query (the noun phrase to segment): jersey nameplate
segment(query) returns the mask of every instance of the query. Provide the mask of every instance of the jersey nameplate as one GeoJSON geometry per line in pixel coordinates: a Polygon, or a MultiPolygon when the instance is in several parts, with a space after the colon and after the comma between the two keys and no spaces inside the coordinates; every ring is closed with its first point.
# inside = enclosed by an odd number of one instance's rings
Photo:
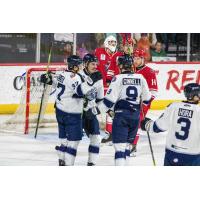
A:
{"type": "Polygon", "coordinates": [[[123,78],[122,82],[123,80],[123,85],[141,85],[141,79],[133,78],[123,78]]]}
{"type": "Polygon", "coordinates": [[[192,118],[193,114],[193,111],[191,110],[179,108],[178,115],[179,116],[190,118],[192,118]]]}

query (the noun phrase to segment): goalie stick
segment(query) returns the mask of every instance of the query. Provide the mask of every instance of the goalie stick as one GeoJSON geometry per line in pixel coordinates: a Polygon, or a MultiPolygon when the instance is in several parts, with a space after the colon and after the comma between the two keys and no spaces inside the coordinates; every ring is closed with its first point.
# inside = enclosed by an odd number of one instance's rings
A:
{"type": "MultiPolygon", "coordinates": [[[[36,129],[35,132],[35,136],[34,136],[36,139],[37,135],[39,126],[41,115],[42,108],[43,104],[44,97],[46,89],[46,83],[44,83],[44,88],[41,99],[39,110],[37,121],[36,129]]],[[[52,41],[49,53],[47,66],[46,69],[46,75],[48,74],[49,70],[49,68],[51,57],[53,47],[53,43],[52,41]]]]}

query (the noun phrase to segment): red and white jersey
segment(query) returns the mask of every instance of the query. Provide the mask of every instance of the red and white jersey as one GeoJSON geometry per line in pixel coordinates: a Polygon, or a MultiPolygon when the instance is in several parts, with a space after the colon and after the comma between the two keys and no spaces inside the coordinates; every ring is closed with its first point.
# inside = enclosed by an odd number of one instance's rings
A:
{"type": "Polygon", "coordinates": [[[107,87],[107,83],[109,83],[112,79],[113,76],[119,74],[119,69],[114,67],[111,67],[111,62],[115,62],[114,63],[117,61],[117,57],[121,55],[123,53],[116,51],[118,52],[112,53],[114,54],[110,54],[104,49],[106,48],[97,48],[95,51],[95,55],[98,59],[98,64],[97,69],[102,73],[104,85],[105,89],[107,87]]]}
{"type": "Polygon", "coordinates": [[[155,98],[158,91],[158,87],[157,83],[156,72],[151,68],[146,65],[140,69],[135,72],[138,74],[142,74],[145,79],[146,79],[148,86],[153,98],[155,98]]]}

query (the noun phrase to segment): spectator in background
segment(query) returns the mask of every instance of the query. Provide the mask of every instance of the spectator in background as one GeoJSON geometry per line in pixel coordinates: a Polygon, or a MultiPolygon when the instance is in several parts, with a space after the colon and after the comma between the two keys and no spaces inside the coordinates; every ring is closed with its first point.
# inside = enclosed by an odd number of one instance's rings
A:
{"type": "Polygon", "coordinates": [[[151,56],[154,57],[166,57],[167,56],[165,51],[163,50],[163,46],[161,42],[156,42],[155,47],[155,49],[153,50],[151,50],[151,56]]]}
{"type": "Polygon", "coordinates": [[[64,58],[64,62],[66,62],[67,58],[73,54],[73,47],[71,42],[66,42],[65,46],[64,44],[63,52],[64,58]]]}
{"type": "Polygon", "coordinates": [[[170,42],[172,44],[176,44],[176,33],[161,33],[159,34],[158,32],[157,37],[159,38],[160,36],[160,39],[165,46],[165,50],[167,53],[168,49],[170,42]]]}
{"type": "Polygon", "coordinates": [[[128,42],[129,46],[130,44],[130,39],[131,41],[131,48],[135,49],[134,48],[137,42],[136,41],[134,37],[133,39],[131,33],[119,33],[118,36],[119,46],[119,50],[123,52],[124,52],[124,47],[126,42],[128,42]]]}
{"type": "Polygon", "coordinates": [[[106,37],[105,38],[105,33],[95,33],[94,36],[95,34],[95,39],[98,47],[103,48],[102,45],[103,43],[104,45],[104,41],[106,37]]]}
{"type": "Polygon", "coordinates": [[[151,45],[150,41],[149,40],[148,34],[147,33],[143,33],[142,32],[141,37],[137,44],[137,48],[139,49],[143,49],[145,53],[145,61],[150,61],[151,57],[150,51],[151,45]]]}
{"type": "MultiPolygon", "coordinates": [[[[150,44],[151,48],[154,48],[157,41],[157,38],[155,33],[146,33],[149,39],[150,44]]],[[[134,38],[135,38],[138,43],[141,38],[143,34],[146,34],[144,33],[136,33],[134,34],[134,38]]]]}
{"type": "Polygon", "coordinates": [[[90,52],[88,51],[86,46],[88,46],[84,43],[82,43],[81,46],[77,51],[77,55],[81,58],[82,58],[87,54],[90,52]]]}
{"type": "Polygon", "coordinates": [[[100,48],[104,48],[104,39],[101,39],[98,44],[98,45],[100,48]]]}

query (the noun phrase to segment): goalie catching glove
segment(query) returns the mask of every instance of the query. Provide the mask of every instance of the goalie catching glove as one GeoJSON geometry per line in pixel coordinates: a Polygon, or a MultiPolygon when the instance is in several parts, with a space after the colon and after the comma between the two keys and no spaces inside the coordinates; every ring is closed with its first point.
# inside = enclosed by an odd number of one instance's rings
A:
{"type": "Polygon", "coordinates": [[[149,131],[150,129],[150,125],[153,121],[149,118],[145,118],[145,119],[141,121],[141,129],[144,131],[149,131]]]}
{"type": "Polygon", "coordinates": [[[52,85],[53,83],[52,76],[50,72],[49,72],[45,74],[42,74],[40,78],[40,82],[44,83],[45,84],[52,85]]]}

